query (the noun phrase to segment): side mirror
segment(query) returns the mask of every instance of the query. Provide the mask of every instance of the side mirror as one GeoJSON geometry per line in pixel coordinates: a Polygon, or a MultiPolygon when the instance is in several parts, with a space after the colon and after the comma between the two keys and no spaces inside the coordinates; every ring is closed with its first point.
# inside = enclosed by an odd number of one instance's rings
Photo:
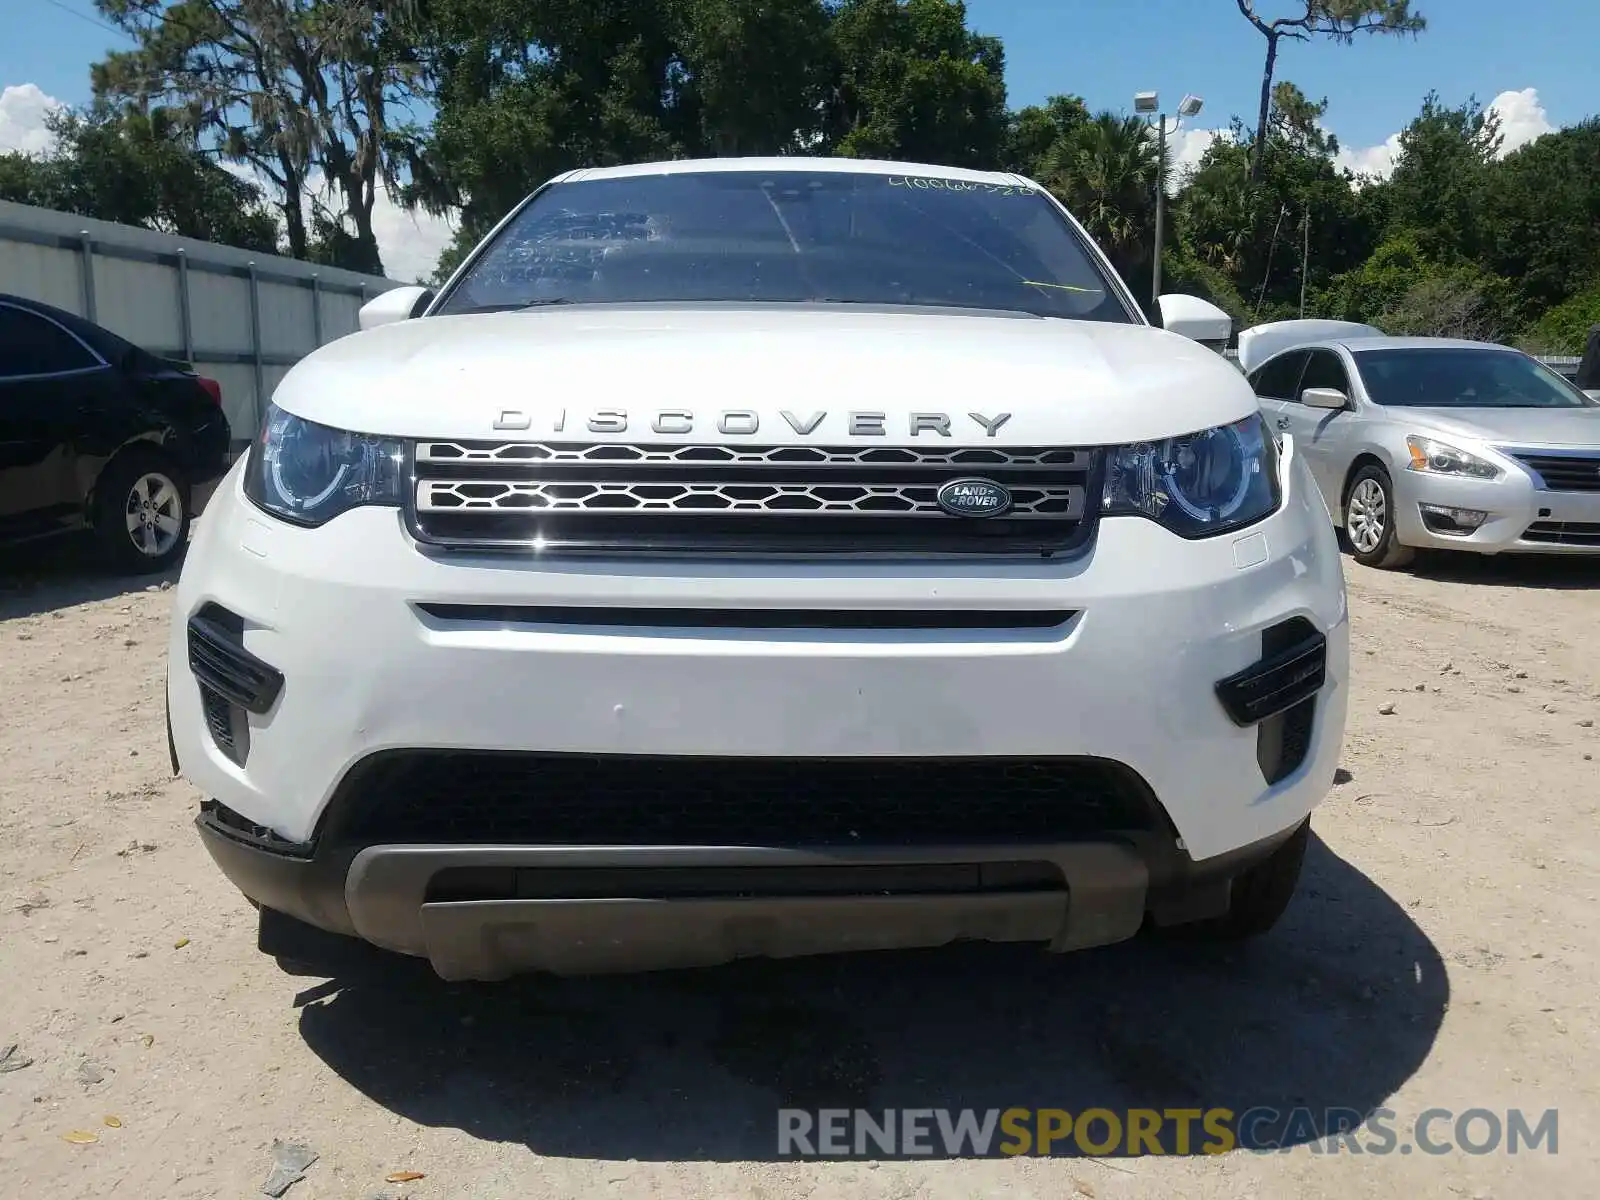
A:
{"type": "Polygon", "coordinates": [[[1330,410],[1343,410],[1349,406],[1349,398],[1344,391],[1333,388],[1307,388],[1301,394],[1301,404],[1311,408],[1330,410]]]}
{"type": "Polygon", "coordinates": [[[433,299],[433,290],[416,284],[394,288],[379,295],[362,306],[358,315],[359,329],[366,330],[418,316],[433,299]]]}
{"type": "Polygon", "coordinates": [[[1208,344],[1219,350],[1224,349],[1233,332],[1233,319],[1218,307],[1198,297],[1185,294],[1167,294],[1159,297],[1158,304],[1163,328],[1195,341],[1208,344]]]}

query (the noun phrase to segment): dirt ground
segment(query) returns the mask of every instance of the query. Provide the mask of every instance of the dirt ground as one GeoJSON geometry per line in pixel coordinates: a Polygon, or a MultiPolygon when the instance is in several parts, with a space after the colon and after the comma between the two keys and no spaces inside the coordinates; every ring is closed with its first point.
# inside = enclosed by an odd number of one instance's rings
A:
{"type": "Polygon", "coordinates": [[[1318,814],[1306,881],[1286,920],[1269,938],[1229,954],[1144,941],[1058,959],[1004,947],[735,967],[638,979],[450,987],[412,963],[353,964],[346,979],[292,977],[254,950],[254,913],[213,867],[190,826],[196,794],[168,776],[161,700],[169,593],[158,583],[106,580],[74,549],[0,561],[0,1195],[30,1198],[259,1196],[277,1138],[309,1145],[319,1156],[287,1194],[294,1200],[607,1196],[908,1197],[1589,1197],[1595,1193],[1600,952],[1600,788],[1600,564],[1431,562],[1408,574],[1371,573],[1349,562],[1356,665],[1343,781],[1318,814]],[[1198,1107],[1393,1110],[1398,1129],[1427,1109],[1560,1110],[1558,1151],[1328,1154],[1304,1143],[1284,1154],[802,1163],[778,1159],[775,1109],[803,1107],[1198,1107]]]}

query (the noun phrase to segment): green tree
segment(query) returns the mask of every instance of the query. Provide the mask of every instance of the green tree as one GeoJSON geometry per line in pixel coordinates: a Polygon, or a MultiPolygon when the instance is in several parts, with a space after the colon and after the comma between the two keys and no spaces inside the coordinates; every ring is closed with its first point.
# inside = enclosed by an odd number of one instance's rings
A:
{"type": "Polygon", "coordinates": [[[1428,258],[1443,263],[1477,260],[1486,246],[1486,204],[1491,169],[1502,142],[1497,114],[1470,100],[1455,108],[1444,107],[1436,93],[1428,93],[1421,112],[1400,135],[1401,150],[1387,188],[1392,232],[1408,234],[1428,258]]]}
{"type": "Polygon", "coordinates": [[[1298,315],[1333,277],[1359,265],[1378,242],[1385,212],[1369,190],[1354,191],[1350,176],[1334,164],[1337,142],[1321,128],[1327,101],[1312,102],[1292,83],[1280,82],[1275,88],[1266,144],[1261,147],[1261,175],[1253,180],[1250,165],[1255,152],[1243,123],[1236,120],[1228,136],[1214,141],[1189,179],[1175,206],[1183,254],[1222,273],[1249,303],[1251,319],[1298,315]]]}
{"type": "Polygon", "coordinates": [[[1056,95],[1050,97],[1043,106],[1029,106],[1009,114],[1000,165],[1004,168],[1034,178],[1042,175],[1057,145],[1091,120],[1091,114],[1082,98],[1075,95],[1056,95]]]}
{"type": "Polygon", "coordinates": [[[163,106],[205,148],[224,160],[248,166],[272,184],[283,216],[291,255],[308,256],[308,187],[319,173],[337,198],[337,209],[323,214],[323,225],[349,225],[342,265],[373,272],[382,270],[371,220],[378,186],[395,187],[409,125],[393,118],[412,95],[415,70],[405,31],[418,0],[96,0],[97,8],[133,40],[134,49],[112,53],[91,72],[96,95],[129,100],[143,111],[163,106]]]}
{"type": "Polygon", "coordinates": [[[1151,262],[1158,149],[1147,124],[1139,117],[1103,112],[1058,141],[1043,166],[1041,181],[1051,188],[1101,246],[1126,281],[1133,281],[1151,262]]]}
{"type": "Polygon", "coordinates": [[[1497,341],[1512,334],[1513,287],[1509,282],[1462,261],[1443,262],[1431,257],[1413,235],[1403,233],[1384,241],[1363,264],[1331,280],[1316,302],[1317,315],[1372,324],[1395,336],[1445,336],[1497,341]]]}
{"type": "Polygon", "coordinates": [[[1537,354],[1562,355],[1582,355],[1590,329],[1600,322],[1600,283],[1591,289],[1578,294],[1548,311],[1522,335],[1519,345],[1526,351],[1537,354]]]}
{"type": "Polygon", "coordinates": [[[820,134],[820,114],[828,91],[834,59],[828,37],[828,14],[820,0],[678,0],[671,29],[679,60],[669,78],[674,87],[666,102],[680,109],[673,123],[687,149],[716,155],[770,155],[794,151],[813,143],[820,134]]]}
{"type": "Polygon", "coordinates": [[[1283,39],[1308,41],[1319,37],[1350,45],[1358,34],[1417,35],[1426,29],[1426,18],[1411,9],[1410,0],[1296,0],[1293,16],[1267,18],[1258,13],[1256,0],[1236,0],[1240,12],[1267,41],[1251,170],[1252,178],[1260,178],[1269,122],[1277,60],[1283,39]]]}
{"type": "Polygon", "coordinates": [[[1000,162],[1008,136],[1000,42],[970,32],[964,6],[954,0],[449,0],[432,0],[418,21],[416,43],[421,75],[434,99],[436,121],[406,163],[405,202],[436,212],[460,211],[459,239],[440,267],[454,263],[500,217],[542,182],[570,168],[658,158],[724,154],[838,153],[990,167],[1000,162]]]}
{"type": "Polygon", "coordinates": [[[825,149],[845,156],[895,158],[958,166],[991,167],[1000,161],[1007,134],[1003,47],[998,39],[976,34],[967,27],[966,5],[959,0],[840,0],[832,12],[831,37],[837,68],[825,114],[825,149]]]}
{"type": "Polygon", "coordinates": [[[183,131],[163,113],[121,112],[102,102],[81,111],[61,110],[46,118],[55,143],[47,155],[32,158],[18,154],[0,157],[0,198],[266,253],[277,252],[277,225],[258,188],[230,173],[196,150],[183,131]]]}
{"type": "Polygon", "coordinates": [[[1517,280],[1526,310],[1534,315],[1600,284],[1600,120],[1599,116],[1540,138],[1505,157],[1487,170],[1478,240],[1486,265],[1497,274],[1517,280]]]}
{"type": "Polygon", "coordinates": [[[418,50],[436,111],[432,129],[410,158],[404,201],[436,213],[459,211],[457,243],[447,258],[457,258],[536,186],[568,169],[683,154],[668,114],[669,72],[680,73],[684,66],[672,43],[670,12],[646,0],[434,0],[419,31],[418,50]]]}

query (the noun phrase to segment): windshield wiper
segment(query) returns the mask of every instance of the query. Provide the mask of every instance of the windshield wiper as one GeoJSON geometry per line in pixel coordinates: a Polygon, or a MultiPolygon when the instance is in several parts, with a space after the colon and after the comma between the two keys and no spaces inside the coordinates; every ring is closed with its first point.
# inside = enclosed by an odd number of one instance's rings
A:
{"type": "Polygon", "coordinates": [[[455,310],[457,313],[464,314],[512,311],[542,307],[577,304],[586,302],[570,297],[550,297],[520,301],[475,305],[455,310]]]}

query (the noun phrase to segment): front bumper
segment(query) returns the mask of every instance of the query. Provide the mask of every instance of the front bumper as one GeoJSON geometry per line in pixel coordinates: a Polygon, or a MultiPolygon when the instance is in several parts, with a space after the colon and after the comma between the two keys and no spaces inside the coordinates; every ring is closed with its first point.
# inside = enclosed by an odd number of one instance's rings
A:
{"type": "MultiPolygon", "coordinates": [[[[448,912],[421,903],[429,880],[448,867],[638,866],[637,856],[731,854],[743,866],[818,865],[845,852],[778,845],[692,846],[358,843],[332,847],[327,823],[341,784],[367,763],[393,752],[542,754],[673,759],[885,760],[1095,758],[1131,771],[1159,806],[1161,832],[1130,856],[1125,838],[1036,839],[1025,845],[891,845],[892,837],[847,849],[862,866],[1053,862],[1065,883],[1029,900],[952,892],[904,918],[909,902],[869,903],[871,896],[769,896],[743,917],[697,902],[703,942],[766,953],[808,927],[817,943],[1026,934],[1054,944],[1091,944],[1129,933],[1170,883],[1191,895],[1201,876],[1296,829],[1329,789],[1342,740],[1348,680],[1348,628],[1339,556],[1321,503],[1291,453],[1285,506],[1271,519],[1239,535],[1188,543],[1141,519],[1106,520],[1086,556],[1066,563],[911,566],[571,562],[428,556],[414,548],[394,510],[356,510],[315,531],[281,526],[251,507],[230,474],[198,532],[176,594],[168,700],[180,770],[206,794],[279,845],[212,829],[206,841],[251,898],[322,926],[437,959],[463,920],[477,929],[478,969],[535,929],[548,957],[579,935],[553,897],[441,900],[448,912]],[[1323,638],[1314,709],[1292,770],[1268,783],[1260,727],[1231,718],[1216,686],[1267,658],[1271,636],[1292,624],[1323,638]],[[203,611],[236,617],[238,646],[282,678],[260,712],[237,706],[225,749],[189,664],[188,620],[203,611]],[[725,610],[855,615],[828,628],[731,628],[712,620],[663,625],[583,619],[596,609],[699,611],[710,602],[725,610]],[[873,628],[869,613],[950,612],[949,628],[873,628]],[[246,865],[239,849],[274,856],[270,873],[246,865]],[[989,628],[962,628],[974,610],[996,615],[989,628]],[[1055,624],[1031,619],[1042,611],[1071,614],[1055,624]],[[542,905],[540,922],[522,921],[529,904],[542,905]]],[[[652,920],[653,901],[605,909],[625,926],[652,920]]]]}
{"type": "Polygon", "coordinates": [[[325,845],[304,856],[263,847],[210,804],[196,821],[202,841],[224,874],[259,905],[327,931],[359,938],[381,948],[427,959],[445,980],[497,980],[528,970],[580,976],[714,964],[746,957],[781,958],[823,953],[937,946],[963,940],[1042,943],[1055,953],[1114,943],[1134,936],[1152,913],[1158,921],[1197,919],[1226,912],[1231,878],[1268,857],[1295,833],[1294,827],[1196,866],[1169,846],[1087,843],[811,850],[759,847],[636,847],[378,846],[359,850],[325,845]],[[560,894],[483,896],[438,890],[437,881],[459,874],[479,882],[512,872],[563,878],[560,894]]]}
{"type": "Polygon", "coordinates": [[[1482,554],[1600,555],[1600,491],[1590,493],[1549,491],[1537,485],[1532,476],[1520,467],[1508,466],[1506,475],[1493,481],[1451,477],[1399,469],[1394,475],[1396,498],[1396,534],[1401,544],[1421,549],[1457,550],[1482,554]],[[1424,506],[1474,510],[1489,514],[1482,524],[1470,533],[1444,532],[1428,521],[1424,506]]]}

